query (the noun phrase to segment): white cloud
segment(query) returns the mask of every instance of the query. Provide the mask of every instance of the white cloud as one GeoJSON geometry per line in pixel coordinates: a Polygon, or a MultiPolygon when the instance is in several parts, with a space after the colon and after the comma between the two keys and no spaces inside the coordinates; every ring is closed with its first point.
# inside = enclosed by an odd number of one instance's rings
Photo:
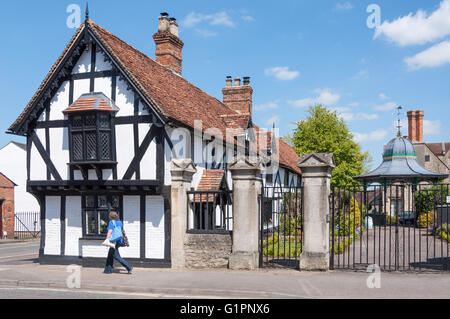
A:
{"type": "Polygon", "coordinates": [[[293,101],[291,100],[287,101],[287,103],[296,107],[303,107],[312,106],[320,104],[326,106],[331,106],[336,104],[340,99],[340,95],[336,93],[332,93],[329,89],[316,89],[315,92],[320,94],[318,97],[308,98],[293,101]]]}
{"type": "Polygon", "coordinates": [[[415,45],[421,45],[438,40],[450,34],[450,0],[443,0],[435,11],[429,14],[423,10],[418,10],[415,15],[411,12],[406,16],[399,17],[391,22],[385,20],[376,30],[374,36],[376,38],[383,36],[388,40],[395,43],[400,46],[415,45]]]}
{"type": "Polygon", "coordinates": [[[202,37],[207,38],[214,37],[218,35],[218,33],[216,32],[205,29],[201,29],[197,28],[196,27],[195,32],[202,37]]]}
{"type": "Polygon", "coordinates": [[[367,79],[369,75],[369,74],[367,70],[362,70],[358,72],[350,79],[355,80],[364,78],[367,79]]]}
{"type": "Polygon", "coordinates": [[[271,101],[266,103],[254,106],[254,110],[258,111],[270,109],[278,109],[279,106],[278,101],[271,101]]]}
{"type": "Polygon", "coordinates": [[[241,19],[244,21],[248,22],[252,22],[256,21],[255,18],[249,15],[243,15],[245,16],[241,16],[241,19]]]}
{"type": "Polygon", "coordinates": [[[192,12],[187,15],[181,23],[184,27],[188,28],[192,28],[204,22],[208,23],[213,26],[219,26],[234,27],[235,25],[228,13],[224,11],[216,13],[210,14],[205,14],[192,12]]]}
{"type": "Polygon", "coordinates": [[[382,93],[380,93],[379,96],[380,99],[383,100],[389,99],[389,98],[386,94],[382,93]]]}
{"type": "Polygon", "coordinates": [[[381,141],[385,139],[388,134],[388,131],[380,129],[381,130],[377,130],[367,133],[356,133],[358,132],[353,133],[354,137],[354,139],[357,143],[364,142],[381,141]]]}
{"type": "Polygon", "coordinates": [[[438,120],[434,121],[428,120],[423,120],[423,134],[426,135],[439,135],[441,132],[442,127],[442,123],[438,120]]]}
{"type": "Polygon", "coordinates": [[[387,103],[380,105],[374,107],[374,110],[381,111],[390,111],[396,109],[399,105],[395,102],[387,102],[387,103]]]}
{"type": "Polygon", "coordinates": [[[349,2],[348,1],[343,3],[339,3],[335,6],[334,10],[341,11],[347,11],[353,9],[353,5],[349,2]]]}
{"type": "Polygon", "coordinates": [[[426,67],[437,67],[445,64],[450,63],[450,41],[444,41],[435,45],[430,48],[419,53],[412,57],[405,58],[405,62],[410,70],[415,70],[420,69],[426,67]]]}
{"type": "Polygon", "coordinates": [[[378,114],[360,113],[350,113],[344,112],[340,114],[345,121],[365,120],[375,120],[379,118],[378,114]]]}
{"type": "Polygon", "coordinates": [[[286,81],[295,79],[296,78],[300,75],[300,71],[289,70],[289,67],[272,67],[274,68],[269,68],[265,70],[265,75],[268,76],[272,76],[280,80],[286,81]]]}

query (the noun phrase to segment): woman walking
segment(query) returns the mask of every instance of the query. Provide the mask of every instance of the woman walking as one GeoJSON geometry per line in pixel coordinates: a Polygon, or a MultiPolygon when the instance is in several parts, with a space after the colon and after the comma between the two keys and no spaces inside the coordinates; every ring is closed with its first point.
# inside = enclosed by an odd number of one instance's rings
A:
{"type": "MultiPolygon", "coordinates": [[[[128,274],[132,274],[133,267],[131,266],[120,256],[119,249],[123,242],[123,237],[116,241],[115,248],[110,248],[106,262],[106,265],[104,271],[105,274],[111,274],[113,267],[114,259],[118,261],[123,267],[125,267],[128,272],[128,274]]],[[[115,227],[119,227],[122,232],[123,226],[122,222],[119,220],[119,216],[116,211],[111,211],[109,215],[110,221],[107,230],[108,230],[107,239],[109,240],[112,234],[115,227]]],[[[124,234],[125,236],[125,231],[124,234]]]]}

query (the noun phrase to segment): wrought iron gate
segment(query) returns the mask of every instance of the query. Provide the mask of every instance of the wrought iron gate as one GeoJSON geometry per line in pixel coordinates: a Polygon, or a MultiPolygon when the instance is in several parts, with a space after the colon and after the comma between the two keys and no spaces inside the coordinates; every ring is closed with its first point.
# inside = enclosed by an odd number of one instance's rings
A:
{"type": "Polygon", "coordinates": [[[27,239],[38,238],[40,235],[40,212],[19,212],[15,213],[14,236],[15,239],[27,239]]]}
{"type": "Polygon", "coordinates": [[[369,266],[374,265],[385,271],[450,271],[450,231],[449,227],[450,207],[450,186],[445,184],[433,185],[394,184],[363,187],[337,187],[332,190],[330,201],[331,217],[330,228],[330,269],[337,269],[366,270],[369,266]]]}
{"type": "Polygon", "coordinates": [[[303,225],[302,202],[302,186],[293,181],[288,187],[280,185],[277,181],[271,186],[263,185],[260,197],[260,267],[278,267],[299,268],[299,257],[303,248],[303,225]]]}

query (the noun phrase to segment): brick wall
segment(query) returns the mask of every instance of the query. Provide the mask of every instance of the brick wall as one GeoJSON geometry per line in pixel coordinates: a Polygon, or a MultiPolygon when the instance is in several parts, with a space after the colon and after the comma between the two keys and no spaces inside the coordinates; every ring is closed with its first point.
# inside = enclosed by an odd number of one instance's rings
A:
{"type": "Polygon", "coordinates": [[[2,238],[4,237],[4,233],[6,230],[7,238],[12,239],[14,236],[14,185],[6,178],[2,175],[0,175],[0,200],[1,204],[0,217],[0,237],[2,238]]]}
{"type": "Polygon", "coordinates": [[[216,268],[228,268],[228,263],[230,255],[231,255],[232,243],[231,235],[227,234],[186,234],[185,241],[185,249],[186,267],[193,269],[216,268]]]}

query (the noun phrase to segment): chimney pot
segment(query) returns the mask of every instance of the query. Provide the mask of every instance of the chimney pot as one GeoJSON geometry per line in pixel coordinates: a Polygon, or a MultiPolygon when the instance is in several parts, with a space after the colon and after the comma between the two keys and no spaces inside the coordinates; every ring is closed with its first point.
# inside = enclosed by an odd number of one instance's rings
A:
{"type": "Polygon", "coordinates": [[[179,37],[179,34],[178,23],[177,23],[175,18],[171,18],[170,21],[170,25],[169,30],[171,34],[177,37],[179,37]]]}
{"type": "Polygon", "coordinates": [[[231,76],[227,76],[226,79],[226,87],[232,87],[232,78],[231,76]]]}
{"type": "Polygon", "coordinates": [[[159,19],[159,23],[158,30],[160,32],[165,32],[169,31],[170,26],[170,22],[167,13],[161,13],[161,15],[159,19]]]}
{"type": "Polygon", "coordinates": [[[158,32],[153,35],[156,46],[156,61],[175,72],[181,75],[182,73],[182,51],[184,44],[179,38],[178,33],[178,24],[175,18],[169,18],[167,13],[163,12],[159,18],[158,32]]]}
{"type": "Polygon", "coordinates": [[[222,89],[223,95],[223,103],[233,110],[239,114],[247,114],[252,118],[252,98],[253,90],[249,83],[249,77],[244,78],[244,82],[248,84],[241,85],[241,78],[234,78],[234,88],[233,85],[233,80],[231,76],[226,76],[226,87],[222,89]]]}

